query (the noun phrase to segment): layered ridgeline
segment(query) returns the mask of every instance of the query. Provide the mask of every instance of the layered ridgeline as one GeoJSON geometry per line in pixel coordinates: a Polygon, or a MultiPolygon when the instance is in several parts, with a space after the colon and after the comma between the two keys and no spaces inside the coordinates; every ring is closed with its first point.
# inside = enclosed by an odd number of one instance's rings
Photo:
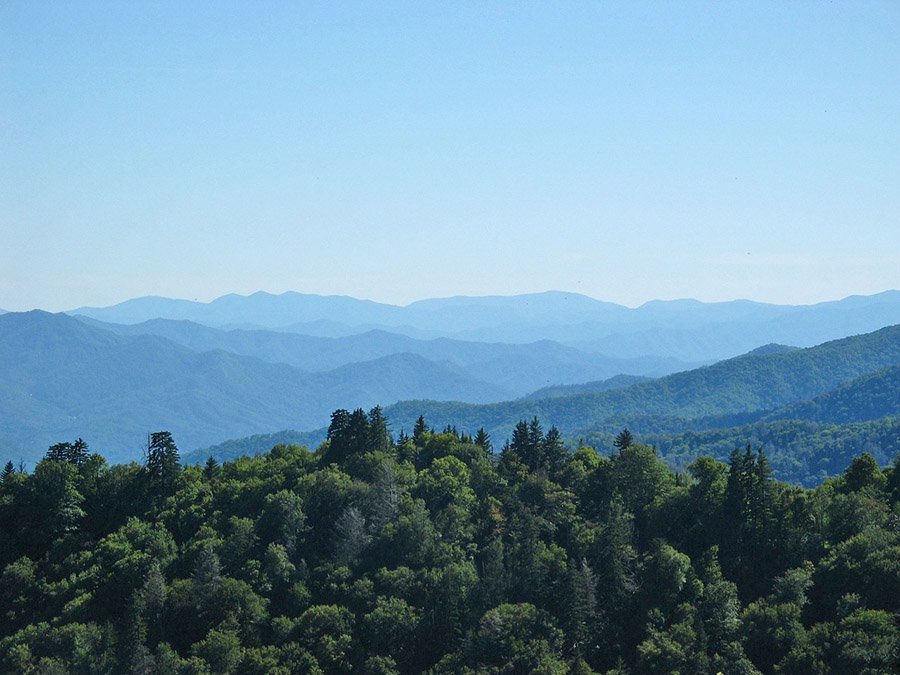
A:
{"type": "Polygon", "coordinates": [[[472,377],[494,384],[505,392],[508,399],[518,397],[550,384],[578,383],[593,379],[604,379],[623,373],[650,376],[657,376],[690,368],[691,364],[665,357],[619,358],[584,352],[549,340],[521,344],[472,342],[446,338],[420,339],[381,330],[371,330],[355,335],[330,338],[264,330],[218,329],[185,320],[157,319],[136,324],[120,324],[99,322],[81,317],[96,327],[123,335],[154,335],[168,339],[196,351],[222,350],[271,362],[287,364],[311,372],[322,372],[346,365],[402,353],[413,354],[437,362],[449,362],[467,371],[472,377]]]}
{"type": "Polygon", "coordinates": [[[434,362],[413,354],[395,354],[322,372],[305,372],[291,366],[221,351],[196,352],[168,340],[150,335],[120,336],[67,316],[37,312],[4,314],[0,319],[0,458],[34,462],[52,442],[81,435],[113,460],[140,459],[149,430],[166,428],[177,434],[185,448],[200,447],[229,438],[288,427],[315,428],[326,422],[331,411],[344,405],[363,406],[415,396],[437,399],[498,400],[509,395],[506,389],[474,377],[450,362],[434,362]]]}
{"type": "Polygon", "coordinates": [[[431,432],[420,424],[412,436],[393,443],[378,412],[335,414],[328,443],[316,452],[284,444],[254,458],[182,468],[175,440],[166,432],[153,433],[146,462],[111,467],[80,442],[55,444],[31,473],[5,466],[0,484],[0,673],[211,673],[260,675],[374,673],[389,675],[481,673],[730,673],[892,673],[900,655],[900,535],[896,526],[900,481],[898,464],[881,470],[869,454],[858,455],[835,478],[812,490],[773,481],[766,454],[749,448],[731,453],[727,464],[703,457],[675,475],[651,449],[620,435],[610,457],[588,448],[566,453],[555,430],[527,423],[506,448],[491,456],[489,437],[431,432]]]}
{"type": "Polygon", "coordinates": [[[84,434],[113,459],[139,458],[145,431],[164,426],[179,435],[186,447],[193,448],[248,434],[273,431],[285,427],[311,429],[325,424],[331,411],[340,406],[363,407],[416,398],[477,402],[507,400],[549,383],[572,382],[628,371],[649,374],[671,372],[684,364],[662,357],[620,359],[585,353],[550,341],[528,344],[473,343],[446,339],[420,340],[376,330],[345,338],[322,338],[266,331],[219,330],[184,321],[157,320],[134,326],[110,324],[38,312],[5,314],[0,321],[0,457],[33,462],[50,443],[77,434],[84,434]]]}
{"type": "Polygon", "coordinates": [[[708,366],[617,389],[538,399],[527,399],[483,405],[469,405],[424,401],[403,402],[386,409],[395,425],[409,429],[421,413],[439,428],[446,424],[455,424],[464,429],[485,428],[500,437],[508,437],[518,420],[535,417],[551,421],[565,433],[572,435],[594,431],[614,431],[627,424],[651,430],[655,424],[658,430],[690,419],[726,427],[729,418],[760,417],[784,406],[820,396],[865,375],[900,364],[900,324],[866,334],[841,339],[804,349],[764,349],[708,366]]]}
{"type": "MultiPolygon", "coordinates": [[[[517,400],[478,406],[434,401],[497,401],[510,398],[513,379],[573,376],[594,357],[554,343],[523,345],[484,345],[444,339],[419,340],[377,332],[342,339],[324,339],[259,331],[222,331],[185,323],[158,321],[142,326],[116,326],[126,335],[65,316],[35,312],[0,316],[0,457],[33,461],[53,442],[81,434],[113,459],[140,458],[147,430],[169,428],[188,449],[282,429],[322,429],[334,408],[364,408],[410,398],[386,409],[396,431],[410,428],[421,413],[438,429],[452,423],[472,432],[482,426],[499,438],[508,438],[518,420],[537,417],[556,425],[572,439],[615,433],[626,425],[639,434],[667,434],[747,424],[764,418],[809,419],[824,423],[861,422],[892,413],[892,383],[876,377],[851,386],[852,380],[898,364],[897,327],[804,349],[770,345],[733,359],[649,381],[618,377],[572,389],[557,387],[517,400]],[[886,404],[862,411],[853,389],[880,388],[886,404]],[[429,354],[394,353],[330,368],[355,353],[357,360],[405,347],[429,354]],[[193,342],[194,350],[172,340],[140,332],[148,329],[180,336],[182,343],[193,342]],[[274,360],[280,358],[321,365],[316,373],[274,360]],[[848,390],[834,392],[834,403],[807,402],[846,385],[848,390]],[[268,359],[227,351],[228,347],[258,353],[268,359]],[[797,410],[778,410],[799,403],[797,410]]],[[[593,363],[598,369],[617,367],[602,358],[593,363]]],[[[872,448],[880,461],[891,448],[872,448]]],[[[817,468],[809,476],[822,476],[817,468]]]]}
{"type": "MultiPolygon", "coordinates": [[[[488,405],[468,405],[427,401],[404,402],[385,409],[395,431],[411,431],[421,413],[432,428],[443,429],[449,425],[471,434],[483,427],[497,440],[510,438],[517,423],[537,417],[559,426],[572,448],[583,442],[601,449],[610,449],[614,435],[626,426],[642,441],[656,445],[670,466],[682,469],[702,453],[725,459],[734,448],[750,444],[766,447],[778,478],[811,486],[842,470],[854,455],[869,451],[884,465],[900,451],[900,368],[900,359],[900,325],[865,335],[852,337],[803,350],[769,344],[746,355],[708,367],[630,385],[633,378],[618,377],[602,382],[546,389],[520,400],[488,405]]],[[[281,442],[319,443],[325,439],[325,429],[310,433],[290,432],[229,441],[191,455],[192,461],[203,461],[209,456],[225,459],[262,452],[281,442]]]]}
{"type": "Polygon", "coordinates": [[[900,291],[890,291],[871,296],[854,296],[838,301],[806,306],[784,306],[742,301],[703,303],[694,300],[654,301],[633,309],[572,293],[553,292],[505,297],[461,297],[426,300],[400,307],[340,296],[319,296],[288,292],[277,296],[259,292],[250,296],[228,295],[208,303],[160,298],[140,298],[105,308],[79,308],[72,312],[104,321],[132,324],[159,318],[186,320],[217,327],[269,328],[330,337],[353,335],[375,328],[419,338],[449,337],[473,341],[520,343],[551,339],[587,351],[623,358],[656,355],[692,362],[710,361],[742,354],[762,344],[776,342],[806,347],[843,336],[866,332],[900,322],[900,291]]]}

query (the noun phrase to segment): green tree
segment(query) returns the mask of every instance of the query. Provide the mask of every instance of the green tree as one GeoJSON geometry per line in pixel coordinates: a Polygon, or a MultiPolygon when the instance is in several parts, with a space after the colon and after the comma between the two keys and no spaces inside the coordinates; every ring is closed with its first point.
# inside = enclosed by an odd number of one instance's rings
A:
{"type": "Polygon", "coordinates": [[[303,510],[303,499],[292,490],[280,490],[266,496],[264,506],[256,526],[256,531],[262,544],[266,545],[273,542],[283,545],[289,556],[293,557],[296,551],[301,537],[305,529],[306,516],[303,510]]]}
{"type": "Polygon", "coordinates": [[[621,451],[632,445],[633,441],[633,436],[629,429],[625,428],[614,438],[614,447],[621,451]]]}
{"type": "Polygon", "coordinates": [[[501,605],[485,613],[474,632],[472,642],[474,662],[470,664],[483,672],[508,673],[566,673],[567,669],[563,656],[563,635],[549,615],[528,603],[501,605]]]}
{"type": "Polygon", "coordinates": [[[416,446],[420,446],[424,444],[426,434],[429,430],[426,424],[424,417],[420,415],[415,422],[413,432],[413,441],[416,446]]]}
{"type": "Polygon", "coordinates": [[[157,506],[167,497],[175,492],[177,478],[180,472],[180,458],[178,450],[170,432],[166,431],[160,431],[149,434],[144,469],[144,474],[147,480],[149,494],[157,506]]]}
{"type": "Polygon", "coordinates": [[[875,458],[867,452],[854,458],[843,474],[843,482],[842,489],[846,492],[857,492],[865,490],[882,490],[887,484],[887,479],[879,468],[875,458]]]}
{"type": "Polygon", "coordinates": [[[344,607],[336,605],[316,605],[306,610],[298,619],[299,643],[315,655],[318,662],[328,673],[350,672],[350,653],[352,646],[352,614],[344,607]]]}
{"type": "Polygon", "coordinates": [[[51,460],[44,460],[38,464],[30,481],[32,521],[29,525],[31,535],[42,541],[52,541],[75,533],[86,515],[83,506],[84,498],[77,488],[77,470],[73,464],[51,460]]]}
{"type": "Polygon", "coordinates": [[[53,460],[68,462],[78,467],[82,466],[87,461],[88,455],[88,445],[80,437],[75,441],[58,443],[50,446],[44,458],[53,460]]]}
{"type": "Polygon", "coordinates": [[[490,454],[492,451],[492,443],[489,434],[485,431],[484,427],[480,427],[477,432],[474,440],[474,444],[477,445],[490,454]]]}
{"type": "Polygon", "coordinates": [[[386,452],[390,450],[393,444],[387,421],[380,406],[375,406],[369,412],[367,416],[369,437],[368,442],[368,450],[379,452],[386,452]]]}
{"type": "Polygon", "coordinates": [[[377,597],[375,608],[362,618],[361,638],[370,653],[393,657],[395,663],[405,670],[418,649],[416,641],[421,615],[421,611],[411,606],[400,597],[377,597]]]}

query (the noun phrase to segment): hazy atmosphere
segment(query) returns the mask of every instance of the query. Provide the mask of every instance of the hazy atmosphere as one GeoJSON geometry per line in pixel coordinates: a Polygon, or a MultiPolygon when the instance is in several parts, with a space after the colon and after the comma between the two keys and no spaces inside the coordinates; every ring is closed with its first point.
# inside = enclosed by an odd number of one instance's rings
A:
{"type": "Polygon", "coordinates": [[[456,2],[108,2],[0,1],[0,673],[120,675],[647,675],[892,674],[900,657],[900,2],[456,2]]]}
{"type": "Polygon", "coordinates": [[[559,289],[633,306],[654,298],[749,299],[780,303],[808,303],[900,287],[900,5],[893,2],[841,3],[404,3],[28,3],[12,1],[0,9],[0,308],[64,310],[151,294],[207,301],[229,292],[282,291],[347,295],[392,303],[459,294],[509,294],[559,289]]]}

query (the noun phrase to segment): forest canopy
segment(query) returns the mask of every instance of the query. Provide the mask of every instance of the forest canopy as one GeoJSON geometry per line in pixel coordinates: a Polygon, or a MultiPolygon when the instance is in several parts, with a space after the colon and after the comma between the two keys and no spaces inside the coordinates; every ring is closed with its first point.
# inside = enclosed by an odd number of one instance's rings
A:
{"type": "Polygon", "coordinates": [[[622,673],[893,672],[898,664],[900,592],[900,470],[880,467],[868,453],[854,457],[841,475],[810,489],[775,481],[763,447],[734,447],[726,463],[702,455],[677,473],[625,429],[606,447],[566,450],[555,427],[544,429],[538,418],[520,421],[502,448],[486,434],[433,429],[420,416],[411,436],[392,437],[384,413],[379,409],[333,412],[327,440],[316,450],[282,444],[259,456],[184,467],[173,435],[162,431],[149,436],[144,462],[111,466],[82,440],[54,444],[30,474],[8,463],[0,480],[0,671],[27,673],[622,673]]]}

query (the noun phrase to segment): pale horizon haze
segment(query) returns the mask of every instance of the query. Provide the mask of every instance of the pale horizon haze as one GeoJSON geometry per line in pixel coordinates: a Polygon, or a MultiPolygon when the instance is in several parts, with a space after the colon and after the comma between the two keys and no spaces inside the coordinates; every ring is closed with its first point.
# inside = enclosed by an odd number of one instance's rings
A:
{"type": "Polygon", "coordinates": [[[206,301],[229,293],[298,292],[347,295],[395,304],[454,295],[506,295],[561,289],[633,307],[654,299],[749,300],[805,305],[900,287],[900,3],[630,3],[449,3],[11,2],[0,4],[0,309],[62,311],[151,295],[206,301]]]}

